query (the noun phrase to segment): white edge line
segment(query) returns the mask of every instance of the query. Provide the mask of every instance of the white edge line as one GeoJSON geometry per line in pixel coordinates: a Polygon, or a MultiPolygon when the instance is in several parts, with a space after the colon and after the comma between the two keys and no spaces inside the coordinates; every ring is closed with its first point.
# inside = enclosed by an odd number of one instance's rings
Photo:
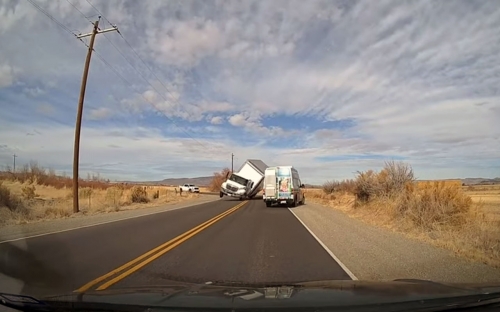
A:
{"type": "Polygon", "coordinates": [[[85,228],[106,224],[111,223],[122,221],[130,219],[162,213],[176,210],[190,207],[198,205],[202,205],[207,203],[212,202],[212,200],[204,202],[198,203],[194,203],[172,209],[155,212],[134,216],[113,220],[98,223],[87,225],[56,231],[44,233],[28,236],[7,240],[1,241],[0,240],[0,244],[28,239],[38,237],[54,234],[75,230],[85,228]]]}
{"type": "Polygon", "coordinates": [[[337,258],[329,248],[320,240],[304,222],[296,215],[292,209],[288,208],[288,209],[296,218],[305,228],[316,240],[325,250],[341,267],[349,276],[352,280],[358,280],[358,278],[341,262],[339,258],[337,258]]]}

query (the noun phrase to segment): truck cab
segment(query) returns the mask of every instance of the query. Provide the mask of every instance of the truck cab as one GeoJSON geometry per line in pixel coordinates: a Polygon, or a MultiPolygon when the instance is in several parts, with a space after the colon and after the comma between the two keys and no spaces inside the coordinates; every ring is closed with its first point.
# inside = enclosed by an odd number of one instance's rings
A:
{"type": "Polygon", "coordinates": [[[228,177],[226,181],[222,183],[221,187],[220,198],[224,195],[240,197],[243,197],[246,193],[249,187],[252,183],[252,181],[238,175],[232,172],[228,177]]]}

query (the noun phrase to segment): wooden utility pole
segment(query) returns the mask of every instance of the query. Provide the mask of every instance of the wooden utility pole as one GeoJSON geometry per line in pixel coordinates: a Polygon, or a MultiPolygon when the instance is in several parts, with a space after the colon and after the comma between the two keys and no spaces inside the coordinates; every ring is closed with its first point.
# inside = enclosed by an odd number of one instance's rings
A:
{"type": "Polygon", "coordinates": [[[18,157],[18,156],[14,154],[13,157],[13,170],[14,174],[16,170],[16,157],[18,157]]]}
{"type": "Polygon", "coordinates": [[[90,42],[86,59],[81,85],[80,95],[79,99],[76,122],[75,130],[74,149],[73,172],[73,212],[75,213],[79,212],[78,184],[79,176],[79,152],[80,142],[81,124],[83,112],[83,107],[88,73],[96,34],[117,30],[117,26],[104,30],[99,30],[98,25],[99,25],[100,15],[99,18],[94,24],[94,27],[92,33],[78,35],[77,38],[79,39],[90,36],[90,42]]]}
{"type": "Polygon", "coordinates": [[[232,160],[231,173],[233,172],[234,162],[234,155],[233,152],[231,156],[232,156],[232,160]]]}

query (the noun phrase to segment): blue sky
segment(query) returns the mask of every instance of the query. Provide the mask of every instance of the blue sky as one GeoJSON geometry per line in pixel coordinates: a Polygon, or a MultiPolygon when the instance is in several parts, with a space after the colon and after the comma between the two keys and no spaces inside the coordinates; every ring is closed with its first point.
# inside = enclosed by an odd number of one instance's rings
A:
{"type": "Polygon", "coordinates": [[[189,177],[210,175],[231,163],[231,153],[235,154],[236,168],[247,158],[261,159],[269,165],[291,164],[299,169],[305,182],[314,183],[353,177],[353,171],[381,168],[385,160],[402,160],[411,164],[421,179],[500,176],[500,54],[500,7],[493,1],[279,1],[201,1],[33,0],[71,32],[65,31],[27,1],[0,0],[0,68],[0,166],[10,165],[15,153],[19,165],[33,160],[62,172],[71,173],[74,128],[81,76],[87,48],[70,33],[89,33],[98,14],[91,4],[102,13],[101,28],[109,28],[108,20],[118,26],[123,37],[115,32],[98,35],[87,87],[81,142],[81,174],[98,173],[111,179],[156,180],[171,177],[189,177]]]}

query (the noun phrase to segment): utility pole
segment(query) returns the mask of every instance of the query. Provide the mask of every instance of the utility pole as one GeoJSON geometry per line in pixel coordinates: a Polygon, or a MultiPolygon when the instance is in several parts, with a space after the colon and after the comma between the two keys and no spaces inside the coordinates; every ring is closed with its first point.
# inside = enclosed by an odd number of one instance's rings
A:
{"type": "Polygon", "coordinates": [[[98,28],[100,17],[94,24],[93,32],[86,34],[81,34],[76,37],[79,39],[90,36],[90,42],[86,59],[81,85],[80,95],[79,99],[76,122],[75,130],[74,149],[73,172],[73,212],[75,213],[79,212],[78,186],[79,174],[79,153],[80,141],[81,125],[85,92],[88,74],[95,38],[96,34],[112,31],[116,31],[119,29],[115,26],[112,26],[112,28],[101,30],[98,28]]]}
{"type": "Polygon", "coordinates": [[[234,155],[232,152],[232,156],[231,154],[232,158],[231,173],[233,172],[234,159],[234,155]]]}
{"type": "Polygon", "coordinates": [[[14,174],[16,170],[16,157],[18,157],[18,156],[14,154],[13,157],[13,170],[14,174]]]}

